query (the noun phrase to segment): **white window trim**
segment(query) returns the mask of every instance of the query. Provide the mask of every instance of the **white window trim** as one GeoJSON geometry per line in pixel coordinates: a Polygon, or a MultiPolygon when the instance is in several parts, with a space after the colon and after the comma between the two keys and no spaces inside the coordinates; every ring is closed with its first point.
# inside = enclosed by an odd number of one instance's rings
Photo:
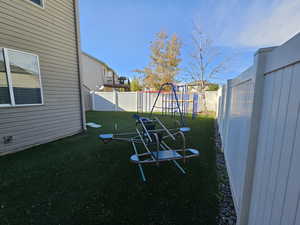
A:
{"type": "Polygon", "coordinates": [[[24,0],[39,8],[44,9],[45,9],[45,4],[46,0],[41,0],[42,4],[42,6],[33,2],[30,0],[24,0]]]}
{"type": "Polygon", "coordinates": [[[40,65],[39,60],[39,56],[34,54],[17,50],[13,49],[5,48],[0,48],[0,50],[3,50],[4,54],[5,65],[6,67],[6,72],[8,81],[8,85],[9,89],[10,97],[11,104],[0,104],[0,108],[5,107],[21,107],[36,106],[40,106],[44,105],[44,99],[42,83],[41,76],[40,65]],[[36,57],[37,59],[39,76],[39,80],[41,97],[41,103],[33,104],[16,104],[13,90],[13,85],[10,67],[8,54],[8,50],[25,54],[36,57]]]}

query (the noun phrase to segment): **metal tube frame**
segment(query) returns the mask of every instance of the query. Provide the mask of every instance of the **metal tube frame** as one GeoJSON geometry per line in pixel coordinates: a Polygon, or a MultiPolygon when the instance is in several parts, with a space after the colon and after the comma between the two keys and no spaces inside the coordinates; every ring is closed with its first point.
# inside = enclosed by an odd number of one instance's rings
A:
{"type": "Polygon", "coordinates": [[[152,139],[149,133],[147,128],[146,128],[144,123],[143,123],[142,119],[139,118],[140,124],[141,122],[142,127],[146,133],[150,141],[152,142],[152,139]]]}
{"type": "Polygon", "coordinates": [[[155,118],[155,119],[160,125],[168,134],[173,140],[176,140],[172,133],[168,130],[160,120],[156,117],[155,118]]]}
{"type": "Polygon", "coordinates": [[[149,153],[150,153],[152,159],[156,161],[156,159],[154,158],[152,153],[145,142],[139,130],[136,128],[136,130],[141,139],[142,142],[144,146],[148,152],[149,153]]]}
{"type": "MultiPolygon", "coordinates": [[[[185,172],[184,168],[181,167],[179,163],[175,160],[171,160],[180,171],[184,174],[186,174],[186,170],[185,172]]],[[[170,149],[168,145],[167,146],[165,142],[162,142],[161,147],[165,149],[166,150],[173,150],[171,149],[170,149]]]]}
{"type": "MultiPolygon", "coordinates": [[[[138,164],[139,170],[143,181],[146,182],[146,177],[145,177],[143,169],[141,164],[139,162],[138,164]]],[[[132,143],[136,156],[140,162],[139,157],[138,155],[139,155],[135,144],[133,140],[132,143]]]]}
{"type": "Polygon", "coordinates": [[[151,118],[156,104],[162,91],[165,85],[166,86],[171,86],[172,88],[173,93],[175,98],[177,107],[179,111],[181,122],[181,126],[184,126],[185,125],[185,121],[184,121],[182,112],[180,108],[179,102],[178,101],[178,97],[176,93],[176,90],[174,84],[170,83],[164,83],[160,88],[157,96],[151,110],[150,114],[150,118],[151,118]]]}

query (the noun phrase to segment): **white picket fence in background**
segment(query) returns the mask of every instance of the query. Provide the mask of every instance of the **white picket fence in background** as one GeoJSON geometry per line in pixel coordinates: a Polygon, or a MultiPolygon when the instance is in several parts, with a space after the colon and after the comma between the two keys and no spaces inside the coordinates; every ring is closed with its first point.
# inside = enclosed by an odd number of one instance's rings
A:
{"type": "Polygon", "coordinates": [[[228,170],[234,201],[238,216],[238,225],[300,225],[300,33],[280,47],[260,49],[254,57],[254,64],[237,78],[228,81],[226,85],[220,91],[218,114],[218,123],[228,170]]]}
{"type": "MultiPolygon", "coordinates": [[[[91,94],[92,110],[97,111],[126,111],[137,112],[135,111],[144,112],[150,112],[158,94],[156,93],[129,92],[92,92],[91,94]]],[[[216,112],[218,105],[218,91],[205,91],[206,107],[208,111],[216,112]]],[[[203,103],[203,99],[201,96],[198,101],[198,113],[204,108],[203,103]]],[[[193,103],[190,102],[188,112],[192,114],[193,107],[193,103]]],[[[159,98],[157,105],[158,107],[162,107],[162,98],[159,98]]],[[[193,98],[193,93],[189,94],[189,99],[192,100],[193,98]]],[[[161,111],[160,108],[155,108],[156,113],[161,111]]]]}

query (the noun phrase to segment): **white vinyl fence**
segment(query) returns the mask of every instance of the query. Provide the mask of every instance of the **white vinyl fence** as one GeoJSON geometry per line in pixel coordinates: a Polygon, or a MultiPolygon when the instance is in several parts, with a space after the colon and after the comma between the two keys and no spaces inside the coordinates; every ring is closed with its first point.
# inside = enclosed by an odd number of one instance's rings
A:
{"type": "MultiPolygon", "coordinates": [[[[137,112],[135,111],[144,112],[150,112],[158,94],[156,93],[134,92],[92,92],[91,95],[92,106],[92,110],[97,111],[126,111],[137,112]]],[[[206,107],[208,111],[216,112],[218,105],[218,91],[205,91],[206,107]]],[[[200,112],[204,109],[203,102],[203,98],[200,96],[198,99],[198,112],[200,112]]],[[[192,102],[188,104],[188,112],[192,113],[193,109],[193,104],[192,102]]],[[[156,105],[157,107],[162,107],[162,98],[160,97],[156,105]]],[[[187,94],[187,98],[191,100],[193,99],[193,94],[187,94]]],[[[154,111],[161,111],[161,108],[155,108],[154,111]]]]}
{"type": "Polygon", "coordinates": [[[85,111],[88,111],[92,109],[91,98],[90,89],[84,85],[83,86],[83,92],[85,111]]]}
{"type": "Polygon", "coordinates": [[[300,219],[300,34],[279,47],[260,49],[255,55],[253,65],[238,77],[227,82],[220,91],[218,114],[219,131],[221,136],[235,205],[237,212],[239,225],[300,225],[300,219]]]}
{"type": "Polygon", "coordinates": [[[219,92],[217,91],[206,91],[204,92],[205,98],[204,98],[200,96],[200,98],[199,105],[201,109],[205,108],[206,107],[206,110],[209,111],[213,112],[217,112],[218,108],[218,104],[219,92]],[[205,99],[206,106],[205,107],[204,104],[203,99],[205,99]]]}

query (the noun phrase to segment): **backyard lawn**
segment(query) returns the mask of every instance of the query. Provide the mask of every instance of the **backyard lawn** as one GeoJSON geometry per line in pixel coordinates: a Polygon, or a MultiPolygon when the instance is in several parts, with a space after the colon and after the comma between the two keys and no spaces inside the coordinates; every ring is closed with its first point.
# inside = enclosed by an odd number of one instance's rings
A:
{"type": "MultiPolygon", "coordinates": [[[[213,137],[214,129],[214,118],[209,116],[200,116],[193,120],[189,117],[188,124],[193,130],[187,136],[187,142],[189,146],[200,150],[200,157],[189,160],[185,167],[188,174],[184,175],[172,164],[167,162],[159,167],[146,165],[144,171],[147,178],[147,183],[142,182],[136,165],[130,163],[129,158],[133,151],[129,143],[115,143],[103,144],[97,137],[99,133],[113,131],[114,122],[118,122],[118,128],[122,131],[123,127],[128,128],[134,126],[133,113],[119,112],[88,112],[87,117],[87,122],[96,122],[104,126],[98,129],[89,128],[86,134],[81,134],[0,158],[0,225],[91,225],[109,224],[119,225],[123,224],[134,225],[190,225],[194,224],[213,225],[217,214],[217,182],[215,166],[215,150],[213,137]]],[[[165,119],[169,125],[173,125],[169,118],[165,119]]]]}

